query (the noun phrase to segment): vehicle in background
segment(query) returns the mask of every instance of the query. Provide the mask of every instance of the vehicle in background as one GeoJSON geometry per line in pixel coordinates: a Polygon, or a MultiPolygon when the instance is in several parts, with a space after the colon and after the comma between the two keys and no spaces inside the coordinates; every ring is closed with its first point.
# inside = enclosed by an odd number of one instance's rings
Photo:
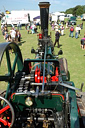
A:
{"type": "Polygon", "coordinates": [[[76,25],[76,18],[77,17],[73,16],[69,18],[71,19],[67,20],[69,21],[69,25],[76,25]]]}
{"type": "Polygon", "coordinates": [[[30,19],[30,17],[29,13],[27,13],[23,11],[21,12],[22,11],[17,11],[17,14],[16,12],[9,14],[4,14],[6,15],[2,18],[1,23],[1,24],[5,24],[9,25],[14,24],[15,25],[19,23],[20,21],[20,24],[23,24],[21,25],[29,23],[30,19]]]}
{"type": "Polygon", "coordinates": [[[53,14],[52,15],[52,21],[57,22],[58,18],[58,16],[53,14]]]}
{"type": "Polygon", "coordinates": [[[62,15],[60,16],[59,17],[60,22],[64,22],[64,16],[62,15]]]}
{"type": "Polygon", "coordinates": [[[85,21],[85,15],[84,13],[81,17],[82,21],[85,21]]]}

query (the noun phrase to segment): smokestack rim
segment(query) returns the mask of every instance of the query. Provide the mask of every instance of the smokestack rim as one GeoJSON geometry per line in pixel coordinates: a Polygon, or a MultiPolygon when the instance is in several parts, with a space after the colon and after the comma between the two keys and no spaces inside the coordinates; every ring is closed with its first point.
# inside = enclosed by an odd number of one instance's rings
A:
{"type": "Polygon", "coordinates": [[[38,4],[40,8],[49,8],[50,4],[49,2],[39,2],[39,4],[38,4]]]}

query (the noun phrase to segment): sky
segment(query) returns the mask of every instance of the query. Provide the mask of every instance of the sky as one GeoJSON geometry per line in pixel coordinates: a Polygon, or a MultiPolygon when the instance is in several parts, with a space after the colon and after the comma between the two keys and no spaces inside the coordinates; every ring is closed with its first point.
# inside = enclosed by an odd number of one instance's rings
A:
{"type": "Polygon", "coordinates": [[[39,2],[50,2],[51,6],[50,4],[50,8],[49,11],[52,12],[62,11],[66,11],[66,9],[72,8],[78,5],[85,5],[85,0],[0,0],[0,12],[5,12],[5,10],[10,10],[8,11],[17,10],[25,10],[23,9],[28,10],[39,10],[39,5],[38,7],[39,2]]]}

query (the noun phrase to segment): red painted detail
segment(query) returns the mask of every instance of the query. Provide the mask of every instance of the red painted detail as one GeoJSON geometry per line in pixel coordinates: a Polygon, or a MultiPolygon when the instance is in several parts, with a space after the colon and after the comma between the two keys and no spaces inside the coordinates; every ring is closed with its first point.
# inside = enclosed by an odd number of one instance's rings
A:
{"type": "Polygon", "coordinates": [[[43,38],[43,34],[41,33],[40,32],[37,36],[40,38],[38,39],[42,39],[43,38]]]}
{"type": "Polygon", "coordinates": [[[61,96],[63,100],[65,100],[64,96],[61,94],[53,94],[51,95],[56,95],[61,96]]]}
{"type": "Polygon", "coordinates": [[[11,117],[7,117],[8,121],[10,118],[11,117]]]}
{"type": "Polygon", "coordinates": [[[3,108],[0,110],[0,114],[1,114],[6,111],[6,110],[10,108],[8,104],[7,106],[3,108]]]}
{"type": "MultiPolygon", "coordinates": [[[[39,70],[38,65],[35,70],[35,81],[36,83],[40,83],[41,82],[42,84],[43,80],[43,76],[40,76],[40,68],[39,70]]],[[[55,73],[56,74],[49,79],[53,82],[57,81],[58,83],[59,79],[58,67],[56,67],[55,73]]],[[[47,77],[45,75],[44,79],[44,83],[47,83],[47,77]]]]}
{"type": "Polygon", "coordinates": [[[59,75],[58,71],[58,67],[56,67],[55,75],[58,76],[59,75]]]}
{"type": "Polygon", "coordinates": [[[38,76],[37,71],[38,73],[38,65],[35,70],[35,82],[37,83],[38,82],[37,78],[38,76]]]}
{"type": "Polygon", "coordinates": [[[42,34],[40,32],[39,37],[39,39],[42,39],[42,34]]]}
{"type": "Polygon", "coordinates": [[[59,74],[58,71],[58,67],[56,67],[55,74],[56,75],[51,77],[51,81],[54,81],[52,82],[57,81],[58,83],[59,77],[58,79],[59,74]]]}
{"type": "MultiPolygon", "coordinates": [[[[48,78],[44,77],[44,83],[47,83],[47,79],[48,78]]],[[[43,76],[41,76],[41,83],[43,83],[43,76]]]]}
{"type": "Polygon", "coordinates": [[[12,93],[11,95],[11,99],[13,99],[13,95],[15,95],[15,93],[12,93]]]}
{"type": "Polygon", "coordinates": [[[29,67],[29,71],[31,71],[32,65],[31,67],[31,62],[28,63],[29,67]]]}
{"type": "Polygon", "coordinates": [[[40,82],[40,69],[38,69],[38,71],[37,76],[38,74],[37,80],[39,84],[40,82]]]}
{"type": "Polygon", "coordinates": [[[78,114],[80,114],[80,110],[78,104],[77,105],[78,114]]]}
{"type": "Polygon", "coordinates": [[[0,119],[0,123],[1,121],[4,125],[5,126],[10,126],[12,124],[8,122],[8,121],[1,118],[0,119]]]}

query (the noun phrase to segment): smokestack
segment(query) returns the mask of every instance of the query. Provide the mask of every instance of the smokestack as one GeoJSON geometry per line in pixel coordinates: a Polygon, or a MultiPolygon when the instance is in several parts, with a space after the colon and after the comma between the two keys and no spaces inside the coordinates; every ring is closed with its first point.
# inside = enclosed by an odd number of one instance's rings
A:
{"type": "Polygon", "coordinates": [[[40,9],[40,13],[41,25],[41,30],[43,34],[43,35],[47,37],[48,35],[48,25],[49,13],[49,9],[50,3],[48,2],[40,2],[39,5],[40,9]]]}

